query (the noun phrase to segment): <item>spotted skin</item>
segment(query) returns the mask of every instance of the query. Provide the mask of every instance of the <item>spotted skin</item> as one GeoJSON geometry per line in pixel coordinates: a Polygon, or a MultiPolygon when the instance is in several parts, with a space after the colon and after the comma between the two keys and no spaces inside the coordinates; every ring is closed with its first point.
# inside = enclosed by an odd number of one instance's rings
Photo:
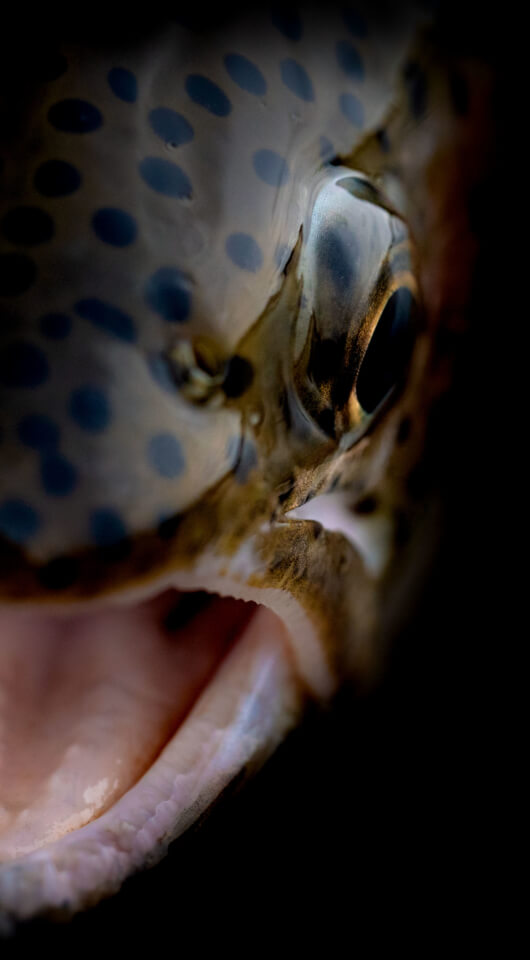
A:
{"type": "MultiPolygon", "coordinates": [[[[225,28],[208,44],[176,23],[144,44],[109,53],[63,45],[49,80],[39,85],[29,148],[27,136],[8,144],[1,220],[0,290],[8,323],[1,328],[0,373],[5,466],[0,483],[1,534],[34,564],[43,565],[60,556],[90,549],[97,512],[110,511],[129,538],[141,536],[155,527],[161,514],[179,515],[238,466],[228,454],[242,430],[241,409],[234,405],[210,409],[192,408],[177,388],[169,354],[175,341],[213,340],[219,368],[227,363],[283,282],[283,271],[303,224],[306,233],[316,194],[336,173],[322,161],[322,149],[339,154],[351,149],[364,134],[365,117],[381,118],[387,108],[402,50],[415,21],[406,22],[392,47],[357,37],[339,12],[323,21],[307,20],[297,35],[272,17],[264,26],[266,42],[256,38],[252,19],[225,28]],[[22,423],[44,410],[56,439],[53,454],[23,440],[22,423]],[[374,72],[385,49],[384,67],[374,72]]],[[[332,238],[325,258],[334,256],[332,238]]]]}

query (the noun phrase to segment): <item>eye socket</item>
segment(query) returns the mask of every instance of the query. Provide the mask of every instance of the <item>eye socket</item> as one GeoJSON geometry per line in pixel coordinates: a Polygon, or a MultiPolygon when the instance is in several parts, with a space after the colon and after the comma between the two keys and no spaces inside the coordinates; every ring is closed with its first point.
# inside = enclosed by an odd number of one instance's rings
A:
{"type": "Polygon", "coordinates": [[[385,307],[373,334],[359,370],[356,387],[357,398],[364,411],[369,414],[373,413],[394,386],[400,381],[408,366],[415,338],[417,310],[416,302],[410,290],[402,286],[392,294],[385,307]]]}

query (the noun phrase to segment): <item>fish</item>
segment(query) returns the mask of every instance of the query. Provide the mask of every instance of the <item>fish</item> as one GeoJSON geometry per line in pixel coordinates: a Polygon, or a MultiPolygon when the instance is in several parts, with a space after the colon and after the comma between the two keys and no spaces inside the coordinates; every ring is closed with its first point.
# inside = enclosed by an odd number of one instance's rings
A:
{"type": "Polygon", "coordinates": [[[440,506],[432,451],[433,417],[452,380],[452,351],[439,348],[464,330],[477,242],[462,212],[488,158],[490,76],[445,46],[424,3],[379,15],[357,8],[244,11],[206,26],[186,14],[97,35],[68,23],[21,59],[8,57],[7,122],[3,128],[0,278],[0,662],[1,670],[0,905],[9,923],[44,914],[73,913],[117,891],[130,874],[156,862],[238,777],[259,768],[302,718],[309,703],[328,704],[346,679],[364,685],[379,674],[392,638],[420,595],[440,538],[440,506]]]}

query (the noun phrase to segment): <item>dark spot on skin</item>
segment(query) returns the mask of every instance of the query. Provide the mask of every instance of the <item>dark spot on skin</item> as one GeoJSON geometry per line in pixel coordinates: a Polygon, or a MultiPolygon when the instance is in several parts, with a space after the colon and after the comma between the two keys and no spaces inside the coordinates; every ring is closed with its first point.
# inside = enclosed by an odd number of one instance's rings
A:
{"type": "Polygon", "coordinates": [[[140,175],[146,184],[157,193],[178,199],[191,198],[192,194],[192,185],[186,173],[178,166],[162,158],[150,156],[143,158],[139,165],[140,175]]]}
{"type": "Polygon", "coordinates": [[[183,272],[173,267],[161,267],[148,280],[145,290],[145,298],[150,307],[166,320],[172,323],[183,323],[189,318],[192,302],[189,279],[183,272]]]}
{"type": "Polygon", "coordinates": [[[117,97],[123,101],[128,103],[132,103],[136,102],[138,92],[136,76],[130,70],[120,67],[114,67],[109,70],[107,78],[110,88],[117,97]]]}
{"type": "Polygon", "coordinates": [[[463,74],[455,70],[449,74],[449,87],[452,104],[457,115],[464,116],[467,114],[469,107],[469,91],[467,81],[463,74]]]}
{"type": "Polygon", "coordinates": [[[359,515],[371,515],[378,509],[379,503],[377,497],[373,494],[367,494],[355,503],[352,508],[355,513],[359,515]]]}
{"type": "Polygon", "coordinates": [[[353,45],[345,41],[338,41],[336,45],[336,54],[339,65],[344,72],[353,80],[362,81],[364,78],[364,67],[360,55],[353,45]]]}
{"type": "Polygon", "coordinates": [[[238,355],[233,355],[228,362],[225,377],[223,383],[222,388],[228,398],[236,398],[242,395],[250,386],[254,377],[254,371],[251,362],[245,358],[238,355]]]}
{"type": "Polygon", "coordinates": [[[312,81],[304,67],[293,59],[289,58],[281,62],[280,66],[282,81],[287,88],[298,97],[304,101],[309,102],[314,101],[315,97],[312,81]]]}
{"type": "Polygon", "coordinates": [[[98,129],[103,124],[103,118],[98,108],[90,102],[75,98],[67,98],[51,106],[48,112],[48,119],[51,125],[57,130],[68,133],[83,134],[90,133],[98,129]]]}
{"type": "Polygon", "coordinates": [[[185,83],[186,91],[191,100],[202,107],[215,116],[222,117],[229,115],[232,109],[232,105],[229,99],[221,88],[207,77],[199,74],[192,74],[187,77],[185,83]]]}
{"type": "Polygon", "coordinates": [[[256,65],[243,55],[236,53],[229,53],[224,58],[224,65],[232,80],[242,89],[256,96],[263,96],[266,92],[267,88],[267,84],[263,75],[256,65]]]}
{"type": "Polygon", "coordinates": [[[407,416],[402,419],[399,425],[396,437],[397,443],[401,445],[406,443],[409,438],[411,431],[412,426],[412,422],[411,418],[407,416]]]}
{"type": "Polygon", "coordinates": [[[427,103],[427,80],[426,75],[422,67],[416,62],[411,61],[405,66],[404,73],[404,79],[408,94],[410,110],[416,119],[420,119],[425,112],[427,103]]]}
{"type": "Polygon", "coordinates": [[[149,115],[149,122],[152,129],[163,141],[176,147],[186,144],[193,140],[194,134],[193,128],[184,116],[169,108],[161,107],[151,111],[149,115]]]}
{"type": "Polygon", "coordinates": [[[37,578],[39,582],[45,589],[52,590],[58,590],[67,589],[77,580],[79,569],[78,561],[74,558],[65,556],[66,557],[57,557],[38,569],[37,574],[37,578]]]}
{"type": "Polygon", "coordinates": [[[181,523],[181,515],[176,515],[165,519],[160,522],[157,529],[157,533],[159,538],[165,541],[173,539],[176,534],[181,523]]]}
{"type": "Polygon", "coordinates": [[[339,96],[339,104],[341,111],[351,124],[358,128],[363,126],[365,116],[364,107],[361,101],[355,95],[348,93],[344,93],[339,96]]]}
{"type": "Polygon", "coordinates": [[[91,322],[94,326],[119,339],[128,342],[135,342],[137,335],[133,319],[127,314],[113,304],[103,301],[98,298],[93,297],[80,300],[74,305],[74,309],[80,317],[91,322]]]}
{"type": "Polygon", "coordinates": [[[208,607],[214,599],[213,595],[204,591],[197,591],[193,592],[180,594],[177,599],[175,604],[165,617],[163,623],[163,628],[169,632],[174,632],[184,627],[196,616],[208,607]]]}

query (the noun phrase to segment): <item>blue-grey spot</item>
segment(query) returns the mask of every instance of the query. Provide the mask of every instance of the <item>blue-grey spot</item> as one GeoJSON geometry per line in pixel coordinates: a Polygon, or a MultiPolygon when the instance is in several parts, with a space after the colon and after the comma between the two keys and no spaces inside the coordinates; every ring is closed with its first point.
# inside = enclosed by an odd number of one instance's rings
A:
{"type": "Polygon", "coordinates": [[[157,192],[164,195],[181,199],[191,197],[192,193],[191,183],[186,173],[178,166],[167,160],[155,157],[147,157],[139,164],[139,172],[145,183],[157,192]]]}
{"type": "Polygon", "coordinates": [[[298,97],[307,102],[311,102],[315,99],[313,86],[310,78],[304,67],[296,61],[292,59],[287,59],[282,61],[280,65],[282,81],[286,87],[298,97]]]}
{"type": "Polygon", "coordinates": [[[169,363],[166,357],[160,353],[153,353],[147,356],[147,362],[152,376],[159,386],[171,393],[175,393],[176,385],[172,377],[169,363]]]}
{"type": "Polygon", "coordinates": [[[48,416],[41,414],[32,414],[25,417],[19,422],[17,432],[22,443],[31,448],[41,451],[56,447],[59,441],[59,429],[56,423],[48,416]]]}
{"type": "Polygon", "coordinates": [[[178,147],[191,141],[194,136],[193,126],[180,114],[169,108],[161,107],[152,110],[149,115],[149,122],[152,129],[163,141],[174,147],[178,147]]]}
{"type": "Polygon", "coordinates": [[[356,127],[361,128],[364,122],[364,107],[357,97],[349,93],[342,93],[339,98],[340,109],[344,116],[356,127]]]}
{"type": "Polygon", "coordinates": [[[65,458],[61,454],[47,454],[42,457],[40,469],[42,486],[46,493],[52,496],[66,496],[70,494],[76,486],[77,480],[77,472],[73,465],[65,458]]]}
{"type": "Polygon", "coordinates": [[[169,433],[162,433],[152,437],[149,441],[147,449],[147,454],[149,461],[156,472],[161,476],[168,478],[173,478],[179,475],[183,470],[185,466],[185,459],[179,442],[175,436],[169,433]]]}
{"type": "Polygon", "coordinates": [[[136,102],[137,98],[137,80],[135,74],[131,71],[125,68],[119,67],[114,67],[109,70],[107,77],[109,85],[113,93],[121,100],[130,103],[136,102]]]}
{"type": "Polygon", "coordinates": [[[5,297],[18,296],[27,291],[34,281],[37,274],[37,269],[34,261],[24,254],[14,252],[10,252],[0,255],[0,295],[5,297]]]}
{"type": "Polygon", "coordinates": [[[219,86],[205,76],[197,74],[187,76],[185,84],[186,92],[193,101],[201,106],[214,115],[220,117],[226,116],[231,113],[232,106],[230,101],[226,95],[219,86]]]}
{"type": "Polygon", "coordinates": [[[158,270],[150,277],[146,286],[145,295],[146,301],[153,310],[169,321],[180,323],[187,320],[191,309],[191,295],[189,289],[189,280],[181,271],[173,267],[163,267],[158,270]]]}
{"type": "Polygon", "coordinates": [[[96,234],[102,241],[114,246],[122,247],[130,245],[135,240],[137,233],[137,225],[135,219],[128,213],[122,210],[115,208],[102,208],[95,213],[92,219],[92,225],[96,234]]]}
{"type": "Polygon", "coordinates": [[[302,23],[299,13],[295,8],[283,4],[274,6],[271,13],[271,19],[274,26],[288,39],[295,41],[300,40],[303,32],[302,23]]]}
{"type": "Polygon", "coordinates": [[[112,509],[102,508],[92,512],[89,520],[92,539],[99,546],[111,546],[126,538],[127,534],[126,528],[123,520],[119,513],[112,509]]]}
{"type": "Polygon", "coordinates": [[[336,52],[338,63],[343,71],[354,80],[361,81],[364,79],[364,67],[360,55],[354,46],[346,41],[338,41],[336,45],[336,52]]]}
{"type": "Polygon", "coordinates": [[[15,341],[5,346],[0,353],[0,383],[7,387],[20,388],[34,388],[45,382],[49,374],[49,366],[45,353],[34,345],[21,341],[15,341]]]}
{"type": "Polygon", "coordinates": [[[85,385],[73,391],[70,396],[69,405],[69,412],[72,418],[80,428],[89,432],[99,432],[105,429],[110,422],[111,418],[110,406],[106,394],[99,388],[89,385],[85,385]]]}
{"type": "Polygon", "coordinates": [[[60,313],[49,313],[42,316],[39,321],[39,326],[43,335],[51,339],[58,340],[63,339],[68,336],[72,325],[72,320],[68,315],[60,313]]]}
{"type": "Polygon", "coordinates": [[[233,53],[225,55],[224,62],[225,66],[232,80],[242,89],[256,96],[262,96],[266,93],[267,85],[265,78],[261,72],[252,61],[240,54],[233,53]]]}
{"type": "Polygon", "coordinates": [[[81,184],[81,176],[77,169],[70,163],[56,159],[52,159],[41,164],[35,173],[34,182],[35,187],[40,194],[47,197],[56,197],[69,195],[77,190],[81,184]]]}
{"type": "Polygon", "coordinates": [[[255,152],[253,156],[253,164],[255,172],[262,181],[272,186],[277,187],[283,186],[289,179],[290,174],[288,166],[283,157],[274,151],[269,149],[262,149],[255,152]]]}
{"type": "Polygon", "coordinates": [[[324,135],[322,135],[319,140],[320,154],[321,159],[326,162],[333,158],[335,153],[333,145],[329,139],[324,135]]]}
{"type": "Polygon", "coordinates": [[[89,102],[75,98],[69,98],[58,102],[51,107],[48,112],[48,120],[55,128],[63,132],[83,134],[95,131],[102,125],[103,119],[100,110],[89,102]]]}
{"type": "Polygon", "coordinates": [[[24,501],[20,499],[13,498],[0,502],[0,533],[15,543],[24,544],[34,536],[40,525],[40,518],[34,509],[24,501]]]}
{"type": "Polygon", "coordinates": [[[81,317],[91,322],[94,326],[119,339],[128,342],[134,342],[138,336],[132,318],[118,308],[97,298],[87,298],[77,302],[74,306],[76,313],[81,317]]]}
{"type": "Polygon", "coordinates": [[[352,8],[345,8],[342,12],[344,22],[349,32],[356,37],[365,37],[367,34],[367,25],[366,21],[362,15],[352,8]]]}
{"type": "Polygon", "coordinates": [[[261,267],[263,263],[263,256],[259,246],[255,240],[251,235],[243,233],[234,233],[227,238],[226,245],[226,251],[233,263],[242,269],[252,272],[257,272],[261,267]]]}

